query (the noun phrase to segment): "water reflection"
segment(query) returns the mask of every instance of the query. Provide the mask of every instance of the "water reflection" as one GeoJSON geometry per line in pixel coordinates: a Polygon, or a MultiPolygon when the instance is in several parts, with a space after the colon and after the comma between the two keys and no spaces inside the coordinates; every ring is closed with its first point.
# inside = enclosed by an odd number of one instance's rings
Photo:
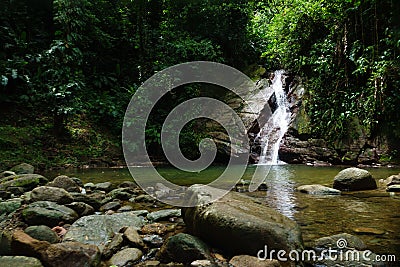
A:
{"type": "Polygon", "coordinates": [[[269,206],[277,210],[284,215],[288,217],[293,219],[296,212],[295,207],[296,206],[294,192],[295,184],[293,181],[295,174],[293,170],[282,165],[275,165],[271,167],[271,168],[266,178],[266,181],[268,188],[266,199],[269,206]]]}

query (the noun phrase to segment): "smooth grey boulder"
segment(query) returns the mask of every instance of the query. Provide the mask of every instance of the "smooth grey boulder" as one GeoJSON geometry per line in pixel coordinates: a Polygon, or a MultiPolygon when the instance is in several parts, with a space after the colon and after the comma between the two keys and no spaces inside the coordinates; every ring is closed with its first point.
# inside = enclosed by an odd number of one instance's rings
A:
{"type": "Polygon", "coordinates": [[[317,184],[313,184],[311,185],[307,185],[299,186],[297,189],[298,192],[314,195],[340,195],[341,193],[341,191],[336,189],[317,184]]]}
{"type": "Polygon", "coordinates": [[[241,254],[256,255],[258,251],[267,245],[269,249],[284,250],[288,252],[291,250],[300,250],[304,247],[300,230],[298,224],[273,209],[257,203],[254,199],[235,192],[230,192],[218,200],[210,204],[203,204],[208,202],[209,198],[215,199],[214,195],[222,192],[219,189],[211,188],[207,186],[199,185],[193,185],[188,190],[189,203],[198,203],[196,207],[184,208],[182,214],[187,228],[189,232],[201,238],[210,244],[222,248],[228,252],[236,255],[241,254]]]}
{"type": "Polygon", "coordinates": [[[333,188],[343,191],[351,191],[366,190],[370,190],[377,189],[377,185],[370,172],[366,170],[361,169],[352,167],[354,168],[348,168],[341,171],[336,175],[334,179],[333,188]]]}
{"type": "Polygon", "coordinates": [[[25,222],[29,225],[46,225],[50,227],[53,227],[59,224],[59,222],[70,223],[74,222],[78,218],[78,214],[73,210],[65,206],[57,204],[53,202],[45,201],[38,201],[28,205],[22,212],[23,217],[25,222]]]}
{"type": "Polygon", "coordinates": [[[49,201],[54,202],[58,204],[68,204],[72,202],[73,198],[65,189],[61,188],[54,187],[48,186],[41,186],[32,190],[30,197],[32,202],[39,201],[49,201]]]}
{"type": "Polygon", "coordinates": [[[86,216],[82,217],[73,223],[68,231],[64,237],[63,242],[72,241],[80,242],[86,244],[93,244],[98,246],[102,250],[107,242],[123,227],[132,227],[137,230],[140,230],[144,223],[143,219],[138,217],[134,213],[130,212],[123,213],[117,213],[110,215],[94,215],[86,216]]]}

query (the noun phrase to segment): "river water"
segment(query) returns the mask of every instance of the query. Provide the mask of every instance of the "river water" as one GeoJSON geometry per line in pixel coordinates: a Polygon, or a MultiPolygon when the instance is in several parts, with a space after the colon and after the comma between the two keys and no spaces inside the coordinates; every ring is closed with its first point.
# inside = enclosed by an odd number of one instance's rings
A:
{"type": "MultiPolygon", "coordinates": [[[[377,181],[378,186],[377,190],[344,193],[339,196],[315,196],[296,192],[295,188],[301,185],[312,184],[320,184],[332,187],[334,176],[345,167],[315,167],[299,165],[272,165],[266,180],[269,190],[250,193],[246,193],[294,220],[300,225],[306,247],[312,245],[313,240],[326,236],[346,232],[354,235],[356,229],[362,227],[372,228],[384,232],[380,234],[357,234],[367,245],[370,250],[380,254],[395,254],[398,260],[400,256],[400,194],[395,195],[385,192],[385,187],[379,183],[379,179],[384,179],[391,175],[400,173],[400,168],[374,168],[368,169],[377,181]]],[[[59,174],[80,177],[84,183],[91,182],[95,183],[107,181],[117,184],[123,181],[133,180],[127,168],[108,168],[106,169],[87,169],[65,170],[59,173],[46,173],[47,177],[53,178],[59,174]]],[[[209,183],[218,177],[225,169],[221,166],[213,166],[199,173],[191,173],[180,171],[173,167],[158,167],[159,173],[169,181],[182,185],[189,185],[197,183],[209,183]]],[[[257,166],[249,166],[242,179],[251,179],[257,166]]],[[[149,170],[145,167],[139,167],[144,174],[149,170]]]]}

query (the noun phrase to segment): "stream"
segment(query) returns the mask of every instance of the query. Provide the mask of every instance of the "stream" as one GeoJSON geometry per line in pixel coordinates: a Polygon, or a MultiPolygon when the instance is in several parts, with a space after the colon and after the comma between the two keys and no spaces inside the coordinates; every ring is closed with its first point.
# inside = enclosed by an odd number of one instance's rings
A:
{"type": "MultiPolygon", "coordinates": [[[[332,187],[334,176],[345,167],[315,167],[300,165],[276,165],[271,168],[266,180],[269,190],[250,193],[245,193],[256,198],[262,203],[275,209],[298,223],[301,228],[305,245],[307,247],[312,245],[313,240],[322,237],[345,232],[358,235],[367,245],[369,249],[376,253],[383,254],[395,254],[399,259],[400,255],[400,195],[396,195],[385,192],[385,187],[379,183],[379,179],[384,179],[391,175],[400,173],[400,168],[372,168],[368,169],[377,181],[378,190],[352,192],[344,193],[339,196],[317,196],[300,193],[295,190],[299,185],[314,184],[320,184],[332,187]],[[383,233],[375,234],[356,234],[356,229],[362,227],[372,228],[383,233]]],[[[108,181],[117,184],[124,181],[133,180],[127,168],[108,168],[106,169],[80,169],[64,170],[60,173],[52,172],[45,174],[48,178],[55,177],[60,174],[78,177],[85,183],[90,182],[96,183],[108,181]]],[[[157,168],[160,174],[171,182],[182,185],[189,185],[197,183],[209,183],[218,177],[224,170],[224,166],[212,166],[199,173],[188,173],[171,167],[163,166],[157,168]]],[[[250,180],[257,166],[248,166],[243,178],[250,180]]],[[[138,167],[145,173],[148,169],[145,167],[138,167]]]]}

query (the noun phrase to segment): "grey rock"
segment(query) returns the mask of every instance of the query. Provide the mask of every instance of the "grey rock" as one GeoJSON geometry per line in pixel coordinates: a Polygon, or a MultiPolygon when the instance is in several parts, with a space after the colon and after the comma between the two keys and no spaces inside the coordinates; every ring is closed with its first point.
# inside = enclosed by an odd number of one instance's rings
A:
{"type": "Polygon", "coordinates": [[[163,245],[160,250],[159,254],[157,255],[157,259],[164,263],[171,262],[190,263],[196,260],[207,259],[211,259],[210,251],[208,247],[202,240],[197,237],[188,234],[180,233],[179,234],[169,237],[163,245]]]}
{"type": "Polygon", "coordinates": [[[343,191],[348,191],[367,190],[376,189],[377,185],[371,174],[366,170],[361,169],[352,167],[354,168],[348,168],[341,171],[336,175],[334,179],[333,188],[343,191]]]}
{"type": "Polygon", "coordinates": [[[161,247],[164,241],[162,237],[158,235],[152,234],[154,235],[147,235],[143,237],[143,239],[144,243],[145,243],[151,247],[161,247]]]}
{"type": "Polygon", "coordinates": [[[336,189],[330,188],[322,185],[316,184],[312,184],[314,185],[307,185],[299,186],[297,189],[299,192],[308,194],[317,195],[340,195],[341,193],[341,191],[336,189]]]}
{"type": "Polygon", "coordinates": [[[64,205],[72,209],[79,214],[80,217],[94,214],[94,208],[91,206],[83,202],[73,202],[69,204],[64,205]]]}
{"type": "Polygon", "coordinates": [[[387,187],[386,191],[389,192],[400,192],[400,185],[398,184],[393,184],[395,185],[391,185],[387,187]]]}
{"type": "Polygon", "coordinates": [[[104,197],[104,194],[94,193],[89,195],[89,194],[74,193],[70,193],[70,194],[73,198],[73,201],[76,202],[83,202],[91,206],[96,210],[98,210],[99,209],[101,205],[101,201],[104,197]]]}
{"type": "Polygon", "coordinates": [[[54,202],[58,204],[67,204],[73,202],[73,198],[65,189],[61,188],[54,187],[48,186],[41,186],[32,190],[31,195],[31,201],[49,201],[54,202]]]}
{"type": "Polygon", "coordinates": [[[124,212],[133,211],[134,209],[133,207],[128,205],[125,205],[123,206],[116,211],[119,212],[124,212]]]}
{"type": "Polygon", "coordinates": [[[111,265],[121,266],[131,266],[135,263],[140,260],[143,255],[142,251],[136,248],[127,248],[121,251],[120,251],[114,255],[113,255],[109,261],[110,266],[111,265]]]}
{"type": "Polygon", "coordinates": [[[128,200],[131,202],[135,202],[140,203],[144,202],[145,203],[151,203],[156,201],[156,199],[149,195],[143,194],[141,195],[140,195],[134,198],[128,200]]]}
{"type": "Polygon", "coordinates": [[[131,212],[126,212],[124,213],[117,213],[110,215],[93,215],[82,217],[72,224],[70,228],[64,237],[64,241],[74,241],[83,243],[88,244],[93,244],[99,246],[101,250],[110,238],[111,239],[121,228],[130,226],[138,230],[144,225],[144,221],[131,212]]]}
{"type": "Polygon", "coordinates": [[[114,199],[127,200],[128,200],[132,197],[132,193],[131,189],[127,188],[117,188],[108,193],[107,196],[108,196],[114,199]]]}
{"type": "Polygon", "coordinates": [[[25,190],[23,187],[17,187],[11,186],[7,188],[7,191],[13,195],[16,196],[22,196],[20,195],[24,194],[25,190]]]}
{"type": "Polygon", "coordinates": [[[45,225],[40,225],[36,226],[30,226],[25,229],[24,232],[30,236],[38,240],[45,241],[46,241],[53,244],[53,243],[57,243],[59,241],[59,237],[58,236],[55,232],[51,230],[51,228],[45,225]]]}
{"type": "Polygon", "coordinates": [[[113,188],[114,187],[112,183],[110,182],[104,182],[102,183],[98,183],[94,185],[94,189],[103,191],[108,192],[110,192],[113,188]]]}
{"type": "Polygon", "coordinates": [[[122,233],[116,233],[112,239],[111,240],[111,241],[106,244],[104,249],[102,255],[104,259],[109,259],[109,258],[120,250],[122,246],[124,241],[122,233]]]}
{"type": "Polygon", "coordinates": [[[0,173],[0,178],[8,177],[9,176],[16,175],[16,173],[12,171],[5,171],[0,173]]]}
{"type": "Polygon", "coordinates": [[[46,178],[41,175],[37,174],[23,174],[19,175],[15,175],[0,179],[0,190],[5,190],[9,187],[23,187],[25,191],[27,191],[31,190],[37,186],[46,184],[48,181],[46,178]]]}
{"type": "Polygon", "coordinates": [[[180,217],[181,215],[181,210],[179,209],[163,209],[165,210],[161,210],[153,212],[152,212],[147,215],[147,219],[152,222],[157,221],[164,220],[173,217],[180,217]]]}
{"type": "Polygon", "coordinates": [[[384,182],[385,182],[387,186],[394,185],[399,185],[400,183],[400,174],[398,175],[393,175],[387,178],[384,182]]]}
{"type": "Polygon", "coordinates": [[[95,184],[91,182],[87,183],[85,183],[84,186],[86,188],[90,188],[91,189],[95,187],[95,184]]]}
{"type": "Polygon", "coordinates": [[[0,266],[9,267],[43,267],[42,263],[37,259],[32,257],[20,256],[3,256],[1,257],[0,258],[0,266]]]}
{"type": "Polygon", "coordinates": [[[20,164],[15,166],[10,169],[10,171],[14,172],[18,175],[19,174],[33,174],[34,172],[34,167],[31,165],[26,163],[22,163],[20,164]]]}
{"type": "Polygon", "coordinates": [[[2,202],[0,202],[0,215],[4,214],[8,214],[15,211],[16,210],[21,207],[22,201],[21,199],[18,199],[14,200],[10,200],[2,202]]]}
{"type": "Polygon", "coordinates": [[[303,244],[300,229],[296,223],[273,209],[258,203],[254,199],[235,192],[230,192],[223,197],[212,203],[205,205],[210,199],[215,199],[216,194],[221,195],[221,190],[202,185],[193,185],[188,190],[188,203],[197,204],[197,206],[189,208],[185,208],[182,210],[184,221],[189,232],[203,239],[213,245],[223,248],[230,253],[254,255],[262,248],[267,245],[269,249],[282,250],[288,251],[293,250],[302,250],[303,244]]]}
{"type": "Polygon", "coordinates": [[[120,202],[114,201],[113,202],[109,202],[100,207],[100,211],[106,212],[106,211],[110,210],[114,210],[114,211],[120,208],[121,206],[120,202]]]}
{"type": "Polygon", "coordinates": [[[80,193],[81,191],[81,190],[78,184],[72,179],[67,176],[63,175],[59,176],[57,176],[54,180],[48,183],[47,186],[62,188],[69,192],[75,192],[80,193]]]}
{"type": "Polygon", "coordinates": [[[78,218],[78,214],[73,210],[65,206],[56,204],[57,203],[46,201],[39,201],[30,204],[21,212],[25,222],[29,225],[46,225],[50,227],[53,227],[57,225],[62,221],[65,223],[72,223],[78,218]]]}

